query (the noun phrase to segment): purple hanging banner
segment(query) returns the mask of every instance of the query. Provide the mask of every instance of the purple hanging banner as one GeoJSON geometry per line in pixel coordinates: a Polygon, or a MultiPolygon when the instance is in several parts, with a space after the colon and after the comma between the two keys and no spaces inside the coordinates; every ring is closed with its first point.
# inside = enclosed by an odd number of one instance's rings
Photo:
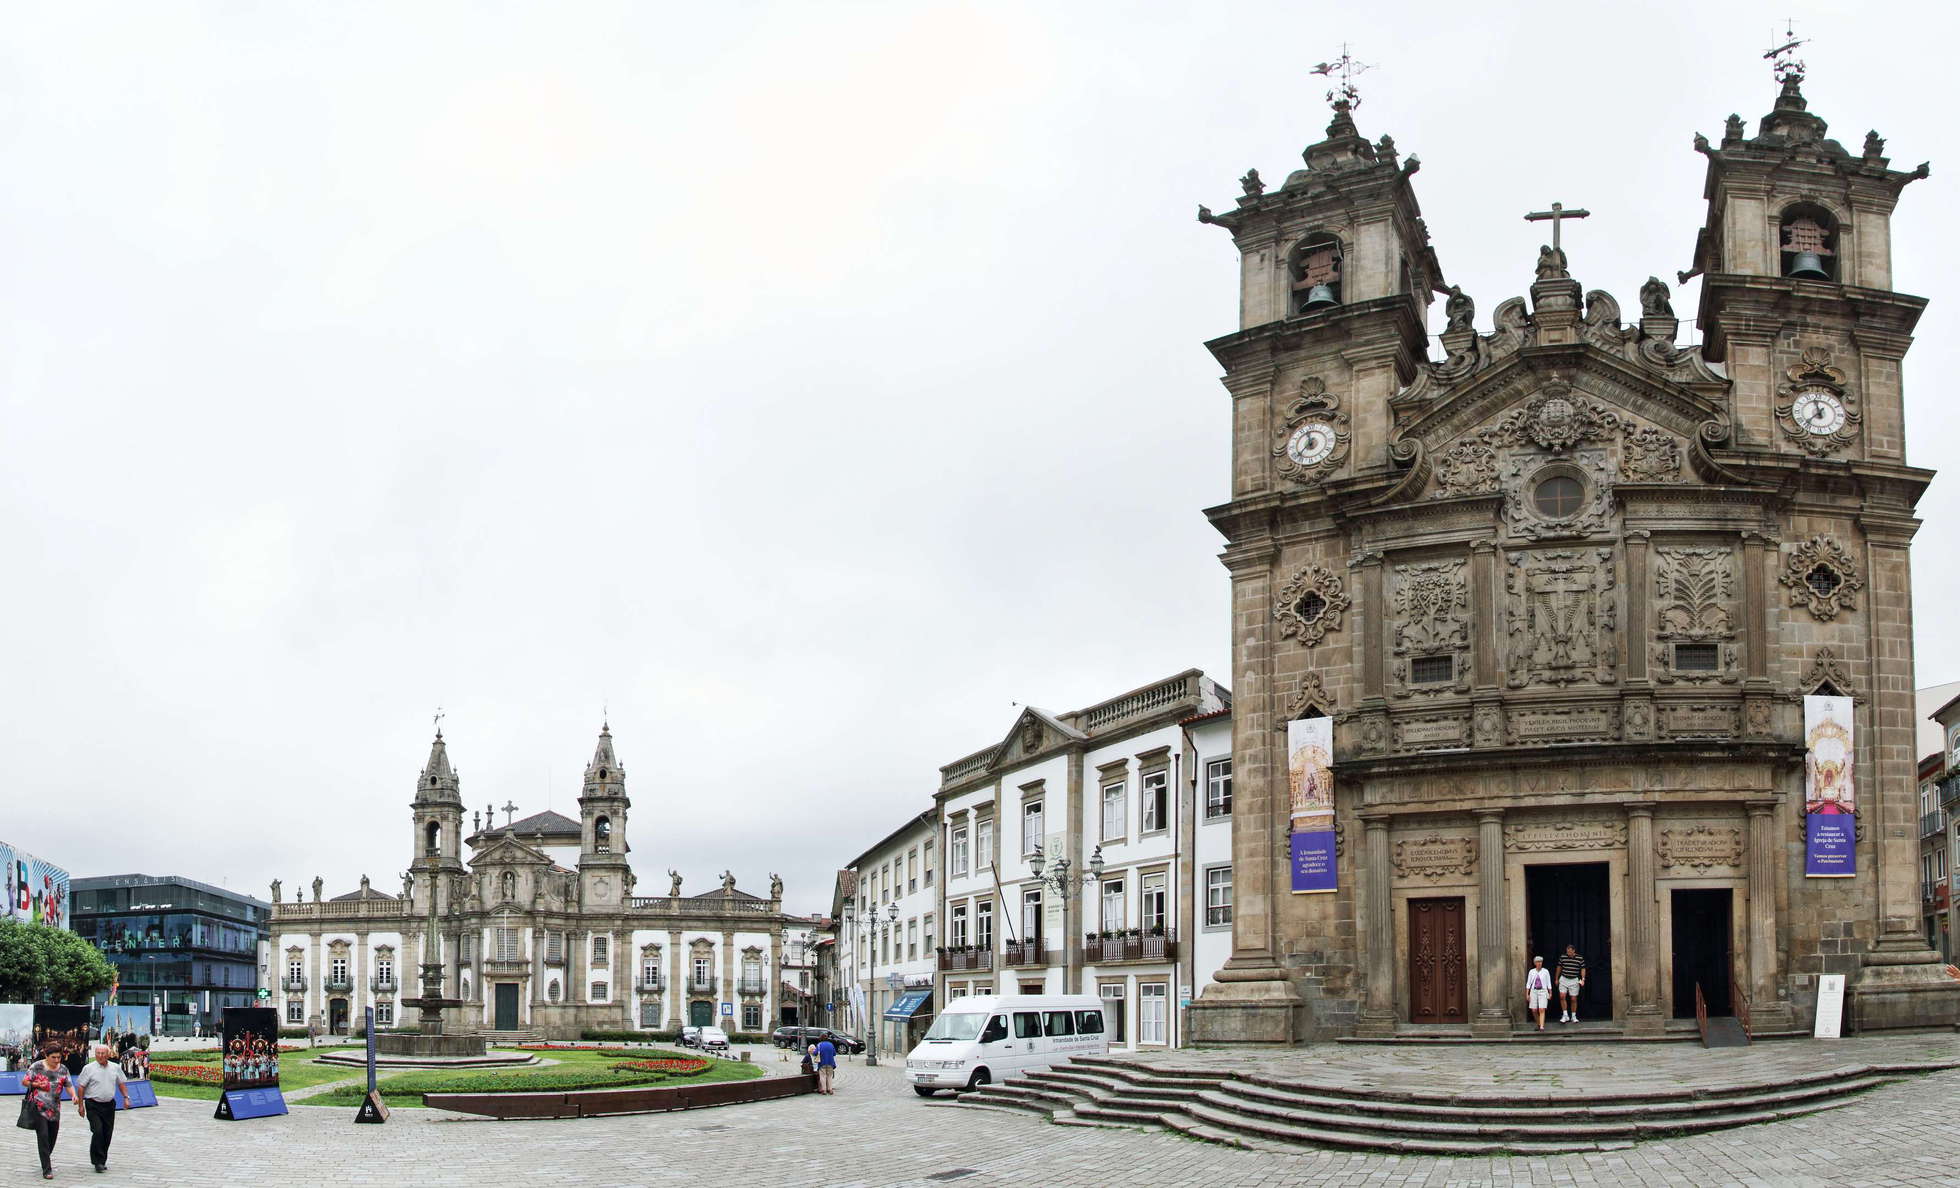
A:
{"type": "Polygon", "coordinates": [[[1806,841],[1805,877],[1826,878],[1855,877],[1855,811],[1853,705],[1851,697],[1813,696],[1804,697],[1806,760],[1805,831],[1806,841]]]}
{"type": "Polygon", "coordinates": [[[1316,717],[1288,722],[1288,777],[1290,801],[1291,890],[1296,893],[1326,893],[1337,891],[1337,873],[1332,772],[1332,718],[1316,717]]]}

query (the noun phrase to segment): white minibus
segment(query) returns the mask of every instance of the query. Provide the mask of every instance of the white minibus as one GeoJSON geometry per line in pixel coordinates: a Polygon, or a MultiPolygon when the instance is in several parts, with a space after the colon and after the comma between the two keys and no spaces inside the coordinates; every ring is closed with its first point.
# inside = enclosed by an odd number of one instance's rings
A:
{"type": "Polygon", "coordinates": [[[947,1002],[921,1041],[906,1057],[906,1079],[920,1096],[929,1096],[941,1089],[969,1089],[1006,1079],[1010,1075],[1041,1069],[1079,1055],[1104,1054],[1109,1049],[1101,999],[1086,995],[988,995],[957,998],[947,1002]]]}

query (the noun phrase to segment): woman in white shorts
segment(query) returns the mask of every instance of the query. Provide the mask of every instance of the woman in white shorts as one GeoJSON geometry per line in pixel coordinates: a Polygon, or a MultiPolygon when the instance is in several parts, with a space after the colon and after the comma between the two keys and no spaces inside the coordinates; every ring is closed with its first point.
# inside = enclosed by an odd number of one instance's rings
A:
{"type": "Polygon", "coordinates": [[[1528,1008],[1535,1016],[1538,1031],[1543,1031],[1545,1027],[1545,1014],[1548,1007],[1552,991],[1552,980],[1550,971],[1545,968],[1543,956],[1534,956],[1532,968],[1527,972],[1525,986],[1528,1008]]]}

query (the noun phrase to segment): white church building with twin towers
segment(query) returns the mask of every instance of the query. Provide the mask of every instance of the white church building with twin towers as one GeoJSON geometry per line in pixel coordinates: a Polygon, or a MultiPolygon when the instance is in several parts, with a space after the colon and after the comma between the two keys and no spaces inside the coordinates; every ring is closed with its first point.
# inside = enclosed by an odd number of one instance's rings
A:
{"type": "Polygon", "coordinates": [[[663,895],[637,895],[629,839],[626,777],[606,724],[584,773],[577,820],[549,810],[495,824],[493,812],[470,812],[439,728],[410,805],[414,849],[398,895],[374,887],[364,875],[354,891],[325,899],[322,879],[312,880],[313,899],[286,901],[276,880],[264,977],[285,1025],[348,1035],[374,1006],[377,1029],[413,1025],[414,1010],[400,1004],[420,996],[420,964],[440,956],[444,995],[463,1000],[445,1024],[452,1031],[508,1040],[576,1038],[586,1030],[666,1030],[712,1023],[731,1033],[762,1033],[796,1017],[799,995],[782,984],[786,943],[795,949],[813,922],[782,911],[782,880],[772,875],[766,896],[743,891],[729,872],[710,890],[684,895],[682,874],[671,870],[663,895]]]}

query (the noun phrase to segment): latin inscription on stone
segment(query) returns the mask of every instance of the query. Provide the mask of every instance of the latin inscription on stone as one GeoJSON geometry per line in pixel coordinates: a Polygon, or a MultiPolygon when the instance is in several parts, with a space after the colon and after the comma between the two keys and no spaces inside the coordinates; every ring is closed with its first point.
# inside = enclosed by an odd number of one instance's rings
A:
{"type": "Polygon", "coordinates": [[[1432,835],[1426,837],[1399,840],[1394,845],[1393,860],[1396,873],[1404,877],[1419,877],[1434,880],[1452,876],[1467,876],[1473,872],[1475,859],[1475,841],[1469,838],[1432,835]]]}
{"type": "Polygon", "coordinates": [[[1457,718],[1399,720],[1396,725],[1398,737],[1402,745],[1410,745],[1443,742],[1461,742],[1465,734],[1463,721],[1457,718]]]}
{"type": "Polygon", "coordinates": [[[1625,847],[1628,829],[1625,823],[1605,820],[1576,820],[1528,824],[1507,825],[1504,830],[1505,846],[1508,851],[1545,851],[1607,849],[1625,847]]]}
{"type": "Polygon", "coordinates": [[[1610,709],[1601,707],[1532,713],[1519,711],[1511,716],[1512,731],[1517,736],[1527,738],[1539,738],[1568,735],[1601,735],[1609,733],[1612,727],[1612,718],[1610,709]]]}
{"type": "Polygon", "coordinates": [[[1686,868],[1703,871],[1716,866],[1728,867],[1739,865],[1742,857],[1742,828],[1733,826],[1707,825],[1669,826],[1660,830],[1657,848],[1661,865],[1665,867],[1686,868]]]}

